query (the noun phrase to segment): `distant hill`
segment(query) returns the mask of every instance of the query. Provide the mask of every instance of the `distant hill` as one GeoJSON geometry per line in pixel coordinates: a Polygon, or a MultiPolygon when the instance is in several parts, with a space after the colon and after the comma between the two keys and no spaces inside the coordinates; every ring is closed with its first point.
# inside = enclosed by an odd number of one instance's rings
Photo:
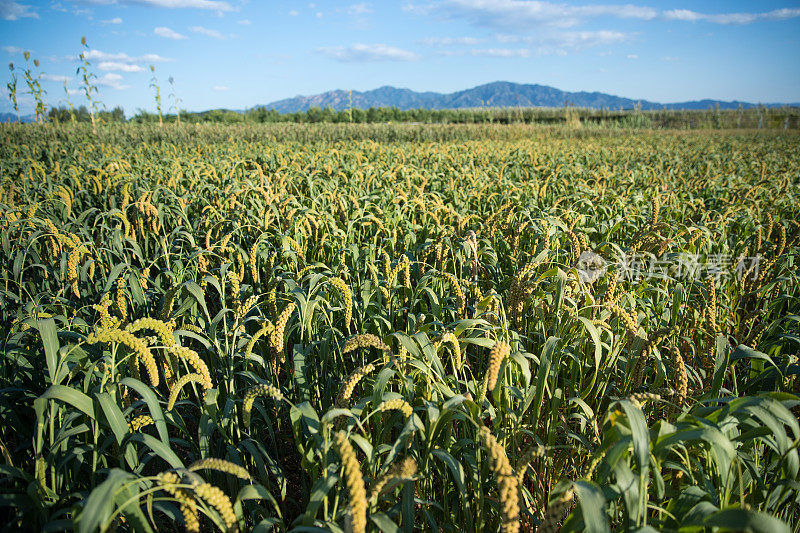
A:
{"type": "MultiPolygon", "coordinates": [[[[3,112],[0,115],[0,123],[7,123],[12,122],[14,123],[18,122],[17,115],[13,113],[3,112]]],[[[33,115],[21,115],[21,122],[35,122],[35,116],[33,115]]]]}
{"type": "MultiPolygon", "coordinates": [[[[310,96],[298,96],[273,102],[259,107],[276,110],[281,113],[301,112],[313,107],[325,108],[329,106],[338,111],[351,107],[365,109],[372,107],[396,107],[402,110],[423,108],[428,109],[447,109],[493,107],[563,107],[567,102],[573,106],[585,108],[631,109],[639,103],[642,109],[673,109],[702,110],[719,105],[720,109],[753,108],[760,104],[735,101],[704,100],[665,104],[621,97],[599,92],[570,92],[547,86],[535,84],[521,84],[499,81],[452,93],[420,92],[387,86],[365,92],[336,90],[310,96]]],[[[764,104],[768,107],[800,104],[764,104]]]]}

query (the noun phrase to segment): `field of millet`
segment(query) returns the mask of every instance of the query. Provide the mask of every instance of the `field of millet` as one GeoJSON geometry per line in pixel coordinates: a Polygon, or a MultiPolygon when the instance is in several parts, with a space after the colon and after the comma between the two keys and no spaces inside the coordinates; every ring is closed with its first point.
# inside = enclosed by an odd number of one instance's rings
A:
{"type": "Polygon", "coordinates": [[[799,458],[800,324],[800,153],[797,133],[631,132],[534,127],[356,126],[105,126],[97,132],[60,126],[1,126],[0,163],[0,520],[11,530],[256,531],[790,531],[800,520],[799,458]]]}

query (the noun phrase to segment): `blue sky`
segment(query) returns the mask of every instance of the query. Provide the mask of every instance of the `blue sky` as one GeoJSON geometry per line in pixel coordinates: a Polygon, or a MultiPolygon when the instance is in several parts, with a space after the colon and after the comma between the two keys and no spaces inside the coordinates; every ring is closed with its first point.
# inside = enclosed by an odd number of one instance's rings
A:
{"type": "MultiPolygon", "coordinates": [[[[367,90],[387,85],[446,93],[497,80],[549,85],[566,90],[600,91],[632,98],[669,102],[706,98],[760,102],[800,102],[800,2],[673,2],[597,3],[517,0],[420,0],[393,2],[291,2],[247,0],[94,0],[68,1],[0,0],[0,56],[23,67],[25,49],[40,61],[49,104],[64,104],[63,79],[67,79],[73,103],[82,103],[75,74],[82,35],[88,39],[91,68],[97,75],[100,99],[108,109],[121,104],[128,114],[155,108],[149,66],[154,65],[168,107],[168,78],[172,76],[183,109],[198,110],[220,107],[241,109],[301,94],[313,94],[333,89],[367,90]]],[[[3,97],[0,112],[12,109],[8,97],[3,97]]],[[[30,97],[23,97],[23,111],[29,110],[30,97]]]]}

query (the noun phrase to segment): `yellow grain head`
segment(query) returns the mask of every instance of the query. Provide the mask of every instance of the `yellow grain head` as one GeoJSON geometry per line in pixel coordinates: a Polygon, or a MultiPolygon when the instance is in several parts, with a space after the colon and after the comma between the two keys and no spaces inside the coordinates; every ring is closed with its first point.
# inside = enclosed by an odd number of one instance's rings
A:
{"type": "Polygon", "coordinates": [[[498,380],[500,368],[504,359],[510,354],[510,346],[506,343],[501,341],[496,343],[490,352],[489,357],[486,379],[487,389],[489,391],[494,390],[498,380]]]}
{"type": "Polygon", "coordinates": [[[123,322],[127,321],[126,281],[124,277],[120,276],[117,280],[116,287],[116,303],[118,311],[123,322]]]}
{"type": "Polygon", "coordinates": [[[188,383],[193,382],[204,386],[206,383],[205,379],[201,374],[195,373],[190,373],[182,376],[172,385],[168,399],[167,410],[172,410],[183,387],[188,383]]]}
{"type": "Polygon", "coordinates": [[[353,448],[349,441],[345,432],[341,431],[334,434],[333,441],[336,449],[341,459],[341,475],[347,487],[349,502],[350,522],[353,533],[364,533],[366,529],[366,519],[367,503],[366,492],[359,461],[353,448]]]}
{"type": "Polygon", "coordinates": [[[487,451],[490,467],[493,473],[497,487],[500,504],[502,523],[502,532],[507,533],[517,533],[519,529],[519,505],[518,482],[507,456],[503,448],[492,434],[488,428],[482,427],[479,433],[480,440],[487,451]]]}
{"type": "Polygon", "coordinates": [[[217,487],[208,483],[194,483],[193,488],[195,494],[218,512],[225,525],[227,532],[234,532],[238,531],[238,523],[232,502],[224,492],[217,487]]]}
{"type": "Polygon", "coordinates": [[[243,401],[243,420],[245,427],[249,427],[250,423],[252,409],[255,399],[259,397],[268,397],[273,399],[276,401],[283,401],[284,397],[283,395],[277,387],[267,384],[259,384],[250,388],[245,395],[243,401]]]}
{"type": "Polygon", "coordinates": [[[337,407],[343,408],[347,407],[349,400],[353,393],[356,386],[363,377],[375,370],[375,366],[371,363],[357,369],[349,375],[347,379],[343,383],[337,396],[336,403],[337,407]]]}
{"type": "Polygon", "coordinates": [[[330,285],[335,288],[343,302],[343,305],[345,309],[345,328],[349,328],[352,318],[353,305],[352,302],[352,295],[350,287],[340,278],[330,278],[329,281],[330,285]]]}
{"type": "Polygon", "coordinates": [[[410,417],[413,413],[413,409],[410,404],[400,397],[396,399],[388,400],[381,403],[378,407],[378,411],[384,412],[393,410],[400,411],[406,418],[410,417]]]}
{"type": "Polygon", "coordinates": [[[250,480],[251,477],[247,470],[241,466],[223,459],[213,458],[206,458],[197,461],[188,467],[188,471],[209,470],[213,470],[229,474],[245,480],[250,480]]]}
{"type": "Polygon", "coordinates": [[[362,334],[360,335],[356,335],[347,339],[342,349],[342,353],[345,354],[360,348],[374,348],[387,353],[390,349],[380,338],[373,334],[362,334]]]}

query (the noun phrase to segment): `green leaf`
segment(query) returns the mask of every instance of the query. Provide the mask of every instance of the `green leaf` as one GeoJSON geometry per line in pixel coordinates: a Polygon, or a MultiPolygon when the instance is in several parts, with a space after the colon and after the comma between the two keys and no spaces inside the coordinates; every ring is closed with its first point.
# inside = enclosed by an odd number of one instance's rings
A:
{"type": "Polygon", "coordinates": [[[149,407],[150,415],[153,419],[160,438],[163,443],[169,446],[169,438],[165,419],[159,402],[154,392],[149,386],[138,380],[128,377],[120,381],[121,384],[131,388],[138,392],[149,407]]]}
{"type": "Polygon", "coordinates": [[[118,469],[112,469],[105,481],[91,491],[82,511],[76,517],[78,533],[93,533],[97,531],[105,531],[107,523],[115,508],[115,495],[121,486],[127,481],[134,479],[133,475],[118,469]]]}
{"type": "Polygon", "coordinates": [[[549,374],[551,361],[558,344],[559,339],[556,337],[551,337],[546,340],[539,362],[539,369],[536,380],[536,393],[534,401],[534,406],[531,418],[531,427],[537,427],[538,425],[547,379],[549,374]]]}
{"type": "Polygon", "coordinates": [[[94,395],[100,405],[106,420],[114,433],[118,444],[121,444],[128,432],[128,424],[122,412],[109,393],[104,392],[94,395]]]}
{"type": "Polygon", "coordinates": [[[641,409],[637,407],[629,400],[620,400],[620,404],[624,410],[630,424],[634,453],[640,472],[644,475],[649,467],[649,455],[650,451],[649,447],[650,437],[649,432],[644,414],[641,409]]]}
{"type": "Polygon", "coordinates": [[[790,528],[786,523],[777,518],[762,512],[737,508],[727,508],[719,511],[705,518],[704,524],[711,527],[719,527],[723,530],[740,532],[744,531],[758,533],[790,533],[790,528]]]}
{"type": "Polygon", "coordinates": [[[302,524],[308,526],[314,523],[314,519],[319,509],[325,500],[328,493],[336,484],[339,480],[339,476],[335,472],[335,466],[330,466],[325,476],[318,479],[314,484],[311,489],[309,497],[308,504],[302,517],[302,524]]]}
{"type": "Polygon", "coordinates": [[[712,397],[716,397],[720,392],[725,375],[728,369],[728,364],[729,344],[725,335],[718,335],[716,338],[716,352],[714,373],[711,391],[712,397]]]}
{"type": "MultiPolygon", "coordinates": [[[[110,394],[106,393],[97,393],[96,398],[102,410],[104,416],[116,439],[117,445],[122,445],[123,441],[128,433],[129,430],[127,422],[121,410],[116,404],[110,394]]],[[[130,446],[126,446],[124,454],[126,461],[131,469],[135,469],[138,464],[138,458],[134,449],[130,446]]]]}
{"type": "Polygon", "coordinates": [[[372,513],[369,517],[372,522],[383,532],[390,533],[397,533],[401,531],[398,525],[393,522],[385,513],[372,513]]]}
{"type": "Polygon", "coordinates": [[[88,396],[76,389],[61,385],[51,385],[40,398],[58,400],[68,404],[78,409],[93,419],[95,419],[94,405],[92,399],[88,396]]]}
{"type": "Polygon", "coordinates": [[[729,359],[731,364],[742,359],[757,359],[769,362],[771,366],[776,366],[773,360],[766,354],[756,350],[746,345],[740,344],[736,348],[731,354],[729,359]]]}
{"type": "Polygon", "coordinates": [[[596,483],[589,481],[576,481],[573,485],[577,491],[586,532],[595,533],[610,533],[610,528],[605,511],[606,500],[600,487],[596,483]]]}
{"type": "Polygon", "coordinates": [[[55,322],[52,318],[37,320],[37,327],[44,347],[46,363],[51,384],[56,384],[56,375],[59,363],[59,344],[55,322]]]}
{"type": "Polygon", "coordinates": [[[121,509],[121,513],[132,527],[133,531],[144,533],[151,533],[153,530],[150,525],[141,509],[138,497],[139,492],[136,484],[126,484],[115,494],[115,503],[121,509]]]}
{"type": "Polygon", "coordinates": [[[140,442],[144,444],[165,461],[173,468],[184,468],[184,464],[181,460],[175,453],[170,446],[150,435],[145,433],[135,433],[128,438],[132,442],[140,442]]]}

